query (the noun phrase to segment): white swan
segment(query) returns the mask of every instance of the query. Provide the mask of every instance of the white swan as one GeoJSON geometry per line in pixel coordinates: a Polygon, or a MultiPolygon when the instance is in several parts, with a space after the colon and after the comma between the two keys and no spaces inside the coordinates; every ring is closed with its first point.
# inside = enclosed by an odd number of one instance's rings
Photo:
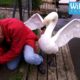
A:
{"type": "Polygon", "coordinates": [[[61,47],[68,43],[71,39],[76,37],[80,38],[80,33],[79,35],[80,31],[80,19],[74,19],[67,24],[63,27],[53,36],[52,35],[53,30],[57,22],[58,18],[58,14],[55,12],[50,12],[52,13],[48,14],[49,15],[45,17],[43,21],[44,24],[47,24],[48,22],[48,24],[44,33],[40,38],[38,41],[40,47],[42,51],[43,51],[48,54],[54,54],[58,52],[59,48],[60,47],[61,47]]]}
{"type": "Polygon", "coordinates": [[[53,29],[54,29],[56,24],[58,20],[58,14],[55,12],[50,12],[52,13],[48,14],[49,15],[45,17],[43,21],[43,24],[46,25],[47,25],[46,28],[45,33],[44,31],[44,35],[43,33],[38,41],[39,45],[39,46],[43,52],[44,51],[46,53],[50,54],[54,52],[55,54],[58,50],[57,44],[56,46],[54,39],[52,42],[52,35],[53,29]]]}

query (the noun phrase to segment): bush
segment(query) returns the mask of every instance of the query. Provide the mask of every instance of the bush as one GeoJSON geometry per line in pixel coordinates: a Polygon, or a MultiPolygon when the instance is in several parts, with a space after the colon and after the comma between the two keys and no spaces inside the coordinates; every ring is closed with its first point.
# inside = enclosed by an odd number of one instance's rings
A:
{"type": "Polygon", "coordinates": [[[0,19],[6,18],[7,17],[3,14],[4,15],[0,14],[0,19]]]}
{"type": "Polygon", "coordinates": [[[35,10],[39,9],[41,4],[42,4],[42,0],[32,0],[32,9],[35,10]]]}
{"type": "Polygon", "coordinates": [[[11,7],[13,4],[13,0],[0,0],[0,6],[6,6],[11,7]]]}

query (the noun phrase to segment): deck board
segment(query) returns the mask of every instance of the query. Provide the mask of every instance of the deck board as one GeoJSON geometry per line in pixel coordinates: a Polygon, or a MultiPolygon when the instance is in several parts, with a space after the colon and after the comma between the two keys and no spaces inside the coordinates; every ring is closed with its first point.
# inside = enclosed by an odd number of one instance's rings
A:
{"type": "Polygon", "coordinates": [[[52,55],[52,60],[55,65],[55,66],[49,66],[48,71],[49,76],[48,74],[48,80],[57,80],[57,76],[56,73],[57,75],[57,70],[56,69],[58,68],[54,67],[56,66],[56,55],[55,57],[53,56],[52,55]]]}
{"type": "Polygon", "coordinates": [[[37,67],[35,66],[31,66],[30,69],[29,77],[28,80],[37,80],[37,67]]]}
{"type": "Polygon", "coordinates": [[[63,52],[64,59],[66,70],[68,80],[77,80],[77,78],[75,72],[74,67],[70,53],[69,46],[68,45],[64,46],[65,50],[61,50],[65,52],[63,52]],[[65,55],[65,53],[66,53],[66,54],[65,55]]]}
{"type": "MultiPolygon", "coordinates": [[[[45,75],[43,75],[38,72],[38,75],[37,72],[37,68],[35,67],[34,69],[33,67],[31,71],[33,71],[29,73],[29,79],[27,80],[77,80],[77,78],[75,72],[74,67],[70,53],[69,49],[68,44],[67,45],[61,48],[60,49],[59,51],[56,55],[56,57],[53,57],[52,60],[54,63],[55,64],[57,65],[55,66],[49,66],[48,64],[48,74],[47,76],[47,71],[45,75]],[[38,77],[35,77],[36,76],[38,77]]],[[[45,68],[47,69],[47,62],[45,68]]],[[[50,58],[49,55],[48,58],[50,58]]]]}
{"type": "Polygon", "coordinates": [[[60,50],[57,56],[57,72],[58,80],[66,80],[66,73],[65,72],[63,59],[62,54],[62,49],[60,47],[60,50]]]}
{"type": "Polygon", "coordinates": [[[63,47],[62,50],[63,57],[64,61],[65,70],[67,78],[67,80],[77,80],[76,73],[75,75],[73,63],[71,57],[68,45],[67,45],[63,47]],[[65,53],[66,53],[66,54],[65,55],[65,53]]]}
{"type": "MultiPolygon", "coordinates": [[[[73,63],[70,52],[69,47],[68,45],[65,46],[61,48],[60,49],[58,53],[57,53],[55,57],[53,57],[51,58],[48,54],[48,60],[49,58],[53,61],[51,62],[54,62],[55,66],[49,66],[49,64],[47,67],[47,58],[46,59],[46,67],[45,65],[46,70],[47,70],[47,68],[48,66],[48,73],[47,75],[47,71],[46,72],[46,74],[44,75],[40,73],[37,71],[37,67],[33,65],[24,65],[26,66],[22,65],[24,67],[20,69],[19,67],[19,70],[15,71],[14,74],[17,75],[18,73],[22,75],[23,75],[25,76],[21,76],[24,78],[20,80],[78,80],[76,76],[73,63]],[[29,69],[30,67],[30,71],[29,69]]],[[[0,78],[0,79],[5,80],[3,76],[5,75],[6,79],[9,80],[9,76],[11,79],[11,76],[15,76],[10,74],[10,75],[7,74],[11,72],[7,70],[6,72],[6,68],[4,71],[2,69],[0,73],[1,73],[0,78]],[[4,74],[2,74],[2,72],[6,73],[4,74]]]]}

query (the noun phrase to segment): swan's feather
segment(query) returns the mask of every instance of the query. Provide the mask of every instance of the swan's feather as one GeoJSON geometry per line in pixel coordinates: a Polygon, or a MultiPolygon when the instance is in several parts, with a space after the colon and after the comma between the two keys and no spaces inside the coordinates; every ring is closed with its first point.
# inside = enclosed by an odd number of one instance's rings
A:
{"type": "Polygon", "coordinates": [[[40,28],[44,26],[43,23],[43,18],[37,13],[36,13],[32,15],[28,20],[24,22],[25,25],[32,30],[40,29],[40,28]]]}
{"type": "Polygon", "coordinates": [[[58,52],[58,48],[56,44],[54,43],[55,42],[50,39],[52,38],[49,38],[43,34],[38,41],[39,46],[41,50],[47,54],[51,54],[54,53],[54,54],[58,52]]]}
{"type": "Polygon", "coordinates": [[[59,30],[56,35],[51,39],[54,40],[55,40],[56,45],[59,47],[61,47],[68,43],[71,39],[76,38],[74,37],[80,38],[80,19],[74,19],[71,21],[59,30]]]}

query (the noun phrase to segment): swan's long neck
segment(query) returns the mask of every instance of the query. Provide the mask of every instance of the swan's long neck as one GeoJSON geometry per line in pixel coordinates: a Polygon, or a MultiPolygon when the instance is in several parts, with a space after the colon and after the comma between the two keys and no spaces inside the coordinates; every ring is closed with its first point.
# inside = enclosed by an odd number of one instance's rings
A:
{"type": "Polygon", "coordinates": [[[51,23],[47,26],[45,31],[44,34],[45,35],[49,38],[51,38],[52,34],[53,31],[56,25],[56,22],[52,22],[54,21],[50,22],[51,23]]]}
{"type": "Polygon", "coordinates": [[[49,24],[46,26],[46,29],[43,35],[45,35],[45,37],[50,38],[52,37],[52,33],[55,27],[58,20],[58,14],[55,12],[50,13],[47,17],[44,18],[44,24],[47,23],[49,24]]]}

